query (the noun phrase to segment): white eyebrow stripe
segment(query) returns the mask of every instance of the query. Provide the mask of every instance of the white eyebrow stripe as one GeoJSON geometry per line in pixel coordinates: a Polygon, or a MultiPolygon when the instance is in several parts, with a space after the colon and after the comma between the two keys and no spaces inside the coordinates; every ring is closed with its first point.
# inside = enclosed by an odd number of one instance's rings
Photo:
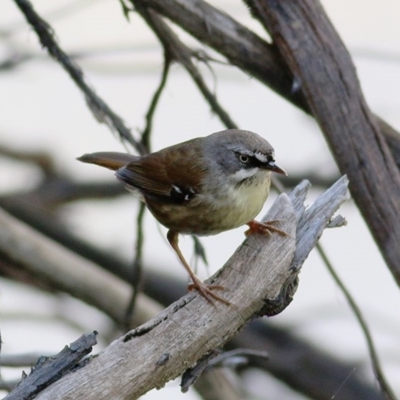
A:
{"type": "Polygon", "coordinates": [[[254,153],[254,156],[260,161],[264,163],[266,163],[268,161],[268,157],[265,154],[257,152],[258,153],[254,153]]]}

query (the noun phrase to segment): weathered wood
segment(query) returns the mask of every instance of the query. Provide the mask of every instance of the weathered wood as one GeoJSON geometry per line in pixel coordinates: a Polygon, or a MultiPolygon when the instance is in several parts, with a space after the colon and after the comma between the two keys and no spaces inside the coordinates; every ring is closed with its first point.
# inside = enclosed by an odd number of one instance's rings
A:
{"type": "Polygon", "coordinates": [[[333,213],[347,197],[347,180],[343,177],[328,196],[320,196],[309,210],[314,210],[310,212],[305,211],[303,203],[308,187],[306,183],[290,197],[284,194],[279,197],[267,215],[266,220],[280,220],[280,226],[288,235],[252,235],[243,243],[223,268],[208,281],[228,288],[223,293],[224,297],[233,304],[229,307],[218,303],[213,306],[195,293],[190,293],[169,307],[156,318],[130,332],[114,342],[82,369],[62,379],[38,395],[37,399],[134,399],[155,387],[162,387],[166,382],[182,373],[210,350],[222,346],[247,322],[265,312],[266,305],[282,297],[282,291],[290,278],[297,275],[298,268],[292,268],[292,261],[296,251],[296,243],[302,245],[298,233],[298,226],[307,225],[306,231],[314,231],[314,240],[306,240],[311,250],[313,241],[317,239],[333,213]],[[291,202],[292,198],[303,200],[291,202]]]}
{"type": "MultiPolygon", "coordinates": [[[[293,91],[294,74],[289,69],[274,45],[272,45],[236,21],[226,13],[201,0],[130,0],[134,5],[139,4],[144,7],[155,10],[159,13],[172,21],[201,42],[206,44],[227,58],[231,64],[240,68],[266,85],[292,103],[306,112],[310,114],[310,109],[301,89],[293,91]]],[[[387,142],[399,169],[400,167],[400,136],[398,132],[378,116],[375,116],[377,123],[387,142]]],[[[254,2],[246,1],[250,6],[254,2]]]]}
{"type": "Polygon", "coordinates": [[[4,398],[4,400],[27,400],[35,398],[37,394],[69,372],[82,366],[81,362],[84,356],[88,355],[92,351],[92,347],[97,344],[96,336],[97,332],[83,335],[56,355],[51,357],[40,357],[29,375],[24,378],[17,387],[4,398]]]}
{"type": "Polygon", "coordinates": [[[318,1],[314,0],[289,1],[285,0],[246,0],[252,11],[263,24],[271,35],[277,47],[299,83],[312,112],[327,140],[341,172],[349,177],[351,193],[370,229],[396,281],[400,285],[400,173],[381,133],[376,118],[369,109],[364,99],[351,57],[318,1]]]}

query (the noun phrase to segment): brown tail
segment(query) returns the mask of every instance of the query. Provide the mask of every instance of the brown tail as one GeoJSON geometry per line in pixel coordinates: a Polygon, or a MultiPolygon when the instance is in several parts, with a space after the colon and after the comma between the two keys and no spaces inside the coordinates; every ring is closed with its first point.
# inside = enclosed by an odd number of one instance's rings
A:
{"type": "Polygon", "coordinates": [[[120,168],[125,166],[139,157],[137,156],[125,153],[111,152],[98,152],[96,153],[86,154],[76,159],[82,162],[94,164],[113,170],[117,170],[120,168]]]}

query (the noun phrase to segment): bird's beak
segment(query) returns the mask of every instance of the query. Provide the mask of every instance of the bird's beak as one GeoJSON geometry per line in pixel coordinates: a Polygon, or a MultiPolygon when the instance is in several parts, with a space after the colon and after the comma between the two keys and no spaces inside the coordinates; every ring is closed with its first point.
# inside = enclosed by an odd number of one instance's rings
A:
{"type": "Polygon", "coordinates": [[[269,161],[266,167],[267,169],[277,173],[282,174],[286,176],[288,176],[287,175],[286,171],[281,168],[273,161],[269,161]]]}

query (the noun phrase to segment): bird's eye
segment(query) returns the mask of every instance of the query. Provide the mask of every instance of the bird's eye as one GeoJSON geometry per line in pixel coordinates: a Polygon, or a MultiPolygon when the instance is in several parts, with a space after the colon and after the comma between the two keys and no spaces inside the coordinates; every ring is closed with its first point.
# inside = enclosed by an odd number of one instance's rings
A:
{"type": "Polygon", "coordinates": [[[249,162],[250,159],[249,156],[241,154],[240,156],[239,154],[239,158],[240,162],[245,164],[249,162]]]}

